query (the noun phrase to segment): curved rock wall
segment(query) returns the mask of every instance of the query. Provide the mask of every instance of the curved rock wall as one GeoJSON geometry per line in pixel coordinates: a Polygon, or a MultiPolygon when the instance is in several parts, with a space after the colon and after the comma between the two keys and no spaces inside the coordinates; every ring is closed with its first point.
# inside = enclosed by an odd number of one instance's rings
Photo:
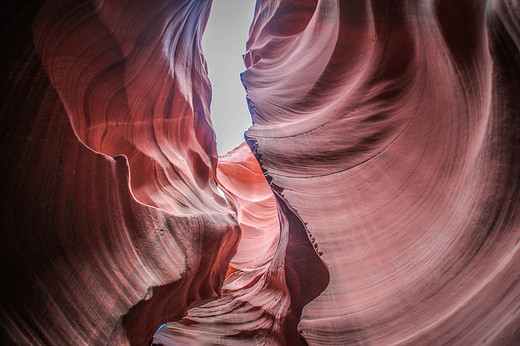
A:
{"type": "Polygon", "coordinates": [[[215,174],[217,160],[213,133],[208,120],[210,89],[199,44],[210,3],[206,1],[129,2],[50,1],[43,3],[23,2],[3,11],[1,45],[2,62],[1,175],[1,274],[0,319],[2,344],[98,344],[115,343],[148,344],[161,323],[181,318],[188,307],[217,297],[241,234],[234,215],[216,189],[215,174]]]}
{"type": "MultiPolygon", "coordinates": [[[[248,92],[254,124],[246,135],[271,182],[308,225],[330,273],[330,282],[324,292],[304,308],[298,330],[309,344],[438,344],[515,343],[520,325],[518,281],[519,247],[519,110],[519,7],[516,1],[335,1],[319,0],[311,18],[296,25],[290,18],[285,25],[271,8],[275,1],[260,1],[246,59],[249,68],[242,77],[248,92]],[[272,31],[272,21],[286,30],[272,31]]],[[[285,12],[302,11],[298,2],[280,1],[285,12]]]]}
{"type": "Polygon", "coordinates": [[[204,343],[209,344],[514,344],[520,341],[519,241],[520,113],[520,5],[513,0],[464,1],[420,1],[258,0],[244,59],[248,70],[242,75],[254,124],[245,135],[247,143],[217,160],[209,113],[211,91],[199,42],[212,4],[210,0],[141,1],[53,1],[11,4],[2,13],[0,37],[1,75],[1,245],[0,335],[3,343],[50,344],[150,344],[204,343]],[[218,195],[218,182],[228,201],[218,195]]]}
{"type": "Polygon", "coordinates": [[[302,221],[279,195],[271,190],[258,163],[248,147],[244,143],[219,159],[218,170],[219,184],[236,212],[242,231],[242,237],[236,254],[231,261],[230,269],[222,290],[222,296],[216,300],[190,310],[185,318],[178,322],[166,324],[154,337],[155,343],[166,345],[185,344],[297,344],[301,343],[297,328],[303,306],[318,296],[328,284],[328,272],[318,257],[308,237],[308,233],[302,221]]]}

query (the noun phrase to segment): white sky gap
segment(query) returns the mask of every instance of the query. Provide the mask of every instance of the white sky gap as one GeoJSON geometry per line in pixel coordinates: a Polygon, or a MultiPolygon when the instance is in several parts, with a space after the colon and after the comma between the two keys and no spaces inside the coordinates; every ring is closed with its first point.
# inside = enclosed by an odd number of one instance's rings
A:
{"type": "Polygon", "coordinates": [[[246,94],[240,79],[240,73],[244,71],[245,67],[242,56],[245,52],[245,45],[248,38],[249,28],[253,19],[255,0],[214,0],[209,19],[202,41],[203,52],[208,65],[209,76],[212,86],[211,118],[217,139],[217,150],[219,155],[223,155],[237,146],[244,141],[244,133],[251,124],[251,118],[249,113],[245,96],[246,94]]]}

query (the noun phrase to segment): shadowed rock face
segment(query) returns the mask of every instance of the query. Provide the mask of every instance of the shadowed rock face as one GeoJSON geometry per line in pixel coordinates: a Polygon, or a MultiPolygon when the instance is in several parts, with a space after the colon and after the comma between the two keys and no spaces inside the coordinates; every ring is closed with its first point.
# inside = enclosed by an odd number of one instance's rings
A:
{"type": "Polygon", "coordinates": [[[199,43],[212,1],[73,1],[57,0],[11,5],[0,14],[1,98],[0,190],[1,266],[0,322],[2,343],[51,344],[214,344],[513,344],[520,341],[519,241],[520,110],[520,5],[515,1],[418,1],[258,0],[244,59],[248,70],[242,75],[254,124],[246,133],[247,143],[217,159],[209,112],[211,92],[199,43]],[[225,193],[227,202],[217,193],[217,183],[225,193]]]}
{"type": "Polygon", "coordinates": [[[120,2],[50,1],[43,4],[28,3],[4,11],[2,38],[2,172],[1,244],[2,286],[0,317],[3,343],[82,344],[129,343],[148,344],[161,323],[181,318],[189,306],[214,299],[219,295],[230,260],[236,252],[240,231],[236,218],[216,189],[215,176],[217,160],[214,139],[208,116],[210,91],[199,43],[210,5],[207,1],[120,2]]]}

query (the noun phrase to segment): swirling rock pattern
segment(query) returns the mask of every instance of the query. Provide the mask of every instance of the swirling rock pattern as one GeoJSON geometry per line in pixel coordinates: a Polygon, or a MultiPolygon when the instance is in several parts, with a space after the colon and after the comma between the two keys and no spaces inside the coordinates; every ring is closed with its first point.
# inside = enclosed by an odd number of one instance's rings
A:
{"type": "Polygon", "coordinates": [[[0,40],[1,67],[1,259],[0,332],[3,343],[54,344],[147,344],[153,339],[155,343],[256,344],[514,344],[520,342],[520,215],[519,211],[520,141],[520,6],[517,0],[348,1],[330,0],[258,0],[244,59],[248,70],[242,75],[254,124],[246,133],[246,143],[218,160],[208,111],[211,91],[199,42],[212,4],[209,0],[185,0],[142,2],[48,0],[13,4],[2,13],[0,40]],[[217,182],[228,202],[217,193],[217,182]]]}
{"type": "Polygon", "coordinates": [[[297,211],[316,240],[330,274],[330,283],[321,295],[305,307],[298,328],[308,344],[442,344],[513,343],[520,338],[519,255],[519,118],[520,56],[519,5],[514,1],[322,1],[317,1],[313,13],[296,25],[293,17],[280,19],[280,14],[302,11],[300,2],[259,1],[246,60],[249,68],[242,77],[248,92],[254,124],[246,134],[264,170],[289,204],[297,211]]]}
{"type": "Polygon", "coordinates": [[[2,292],[0,298],[1,337],[4,344],[98,344],[115,343],[148,344],[161,323],[182,318],[189,306],[217,298],[230,262],[235,253],[240,233],[236,218],[216,189],[215,177],[217,160],[213,133],[208,118],[210,90],[199,43],[209,4],[205,1],[126,2],[49,1],[42,4],[28,2],[12,6],[2,14],[12,18],[2,18],[2,174],[1,243],[2,292]]]}
{"type": "Polygon", "coordinates": [[[265,270],[271,263],[279,241],[280,225],[275,198],[256,159],[252,154],[248,146],[244,143],[225,155],[220,157],[217,168],[218,185],[223,191],[232,208],[236,211],[237,219],[242,231],[239,247],[230,264],[232,268],[243,272],[248,271],[265,270]]]}
{"type": "Polygon", "coordinates": [[[236,254],[231,261],[231,269],[222,289],[222,296],[216,300],[190,310],[187,316],[179,322],[166,324],[154,337],[155,343],[167,345],[196,343],[203,344],[296,344],[300,342],[296,327],[301,314],[302,307],[317,296],[328,284],[328,273],[312,247],[303,223],[280,196],[273,194],[258,163],[248,147],[244,143],[219,159],[217,179],[236,214],[242,230],[242,238],[236,254]]]}

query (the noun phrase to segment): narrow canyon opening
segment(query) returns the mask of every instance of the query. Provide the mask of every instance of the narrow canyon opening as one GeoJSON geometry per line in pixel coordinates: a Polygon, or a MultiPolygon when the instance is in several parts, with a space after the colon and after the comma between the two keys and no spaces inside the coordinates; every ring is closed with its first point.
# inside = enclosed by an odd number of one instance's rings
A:
{"type": "Polygon", "coordinates": [[[246,68],[242,57],[245,52],[256,1],[252,0],[216,0],[212,2],[208,21],[201,41],[204,57],[207,64],[212,93],[210,115],[215,133],[219,162],[217,168],[217,190],[221,196],[225,198],[229,206],[236,214],[236,218],[242,230],[241,238],[236,254],[232,260],[227,274],[228,282],[246,272],[254,271],[256,276],[261,271],[267,269],[272,260],[279,239],[279,223],[275,199],[258,163],[245,142],[244,133],[251,125],[251,115],[247,106],[245,89],[241,81],[241,74],[246,68]]]}
{"type": "Polygon", "coordinates": [[[305,226],[282,198],[274,193],[259,162],[245,141],[244,133],[251,125],[251,115],[247,104],[245,88],[242,84],[241,76],[246,67],[242,57],[245,52],[256,1],[252,0],[214,0],[202,40],[202,49],[207,66],[212,92],[210,116],[215,133],[218,156],[217,175],[217,190],[226,200],[230,209],[234,211],[241,233],[236,253],[230,262],[219,297],[204,304],[199,304],[189,310],[183,319],[161,325],[154,337],[154,343],[161,344],[193,342],[192,338],[209,343],[211,337],[239,334],[245,340],[249,338],[261,338],[262,332],[256,334],[244,329],[229,330],[225,327],[236,313],[249,315],[241,323],[253,323],[255,318],[261,320],[262,328],[278,330],[281,338],[296,344],[300,343],[297,328],[303,306],[316,297],[328,284],[329,277],[328,272],[316,253],[310,240],[305,226]],[[300,289],[300,281],[308,284],[305,290],[300,289]],[[278,314],[283,314],[285,318],[273,318],[278,314]]]}
{"type": "Polygon", "coordinates": [[[244,142],[244,133],[251,124],[251,117],[247,106],[245,90],[241,82],[240,73],[245,70],[245,65],[241,55],[245,53],[245,48],[249,30],[252,21],[256,0],[215,0],[212,4],[208,22],[202,40],[202,49],[208,68],[208,73],[212,88],[212,96],[210,113],[216,137],[218,155],[223,155],[244,142]]]}

